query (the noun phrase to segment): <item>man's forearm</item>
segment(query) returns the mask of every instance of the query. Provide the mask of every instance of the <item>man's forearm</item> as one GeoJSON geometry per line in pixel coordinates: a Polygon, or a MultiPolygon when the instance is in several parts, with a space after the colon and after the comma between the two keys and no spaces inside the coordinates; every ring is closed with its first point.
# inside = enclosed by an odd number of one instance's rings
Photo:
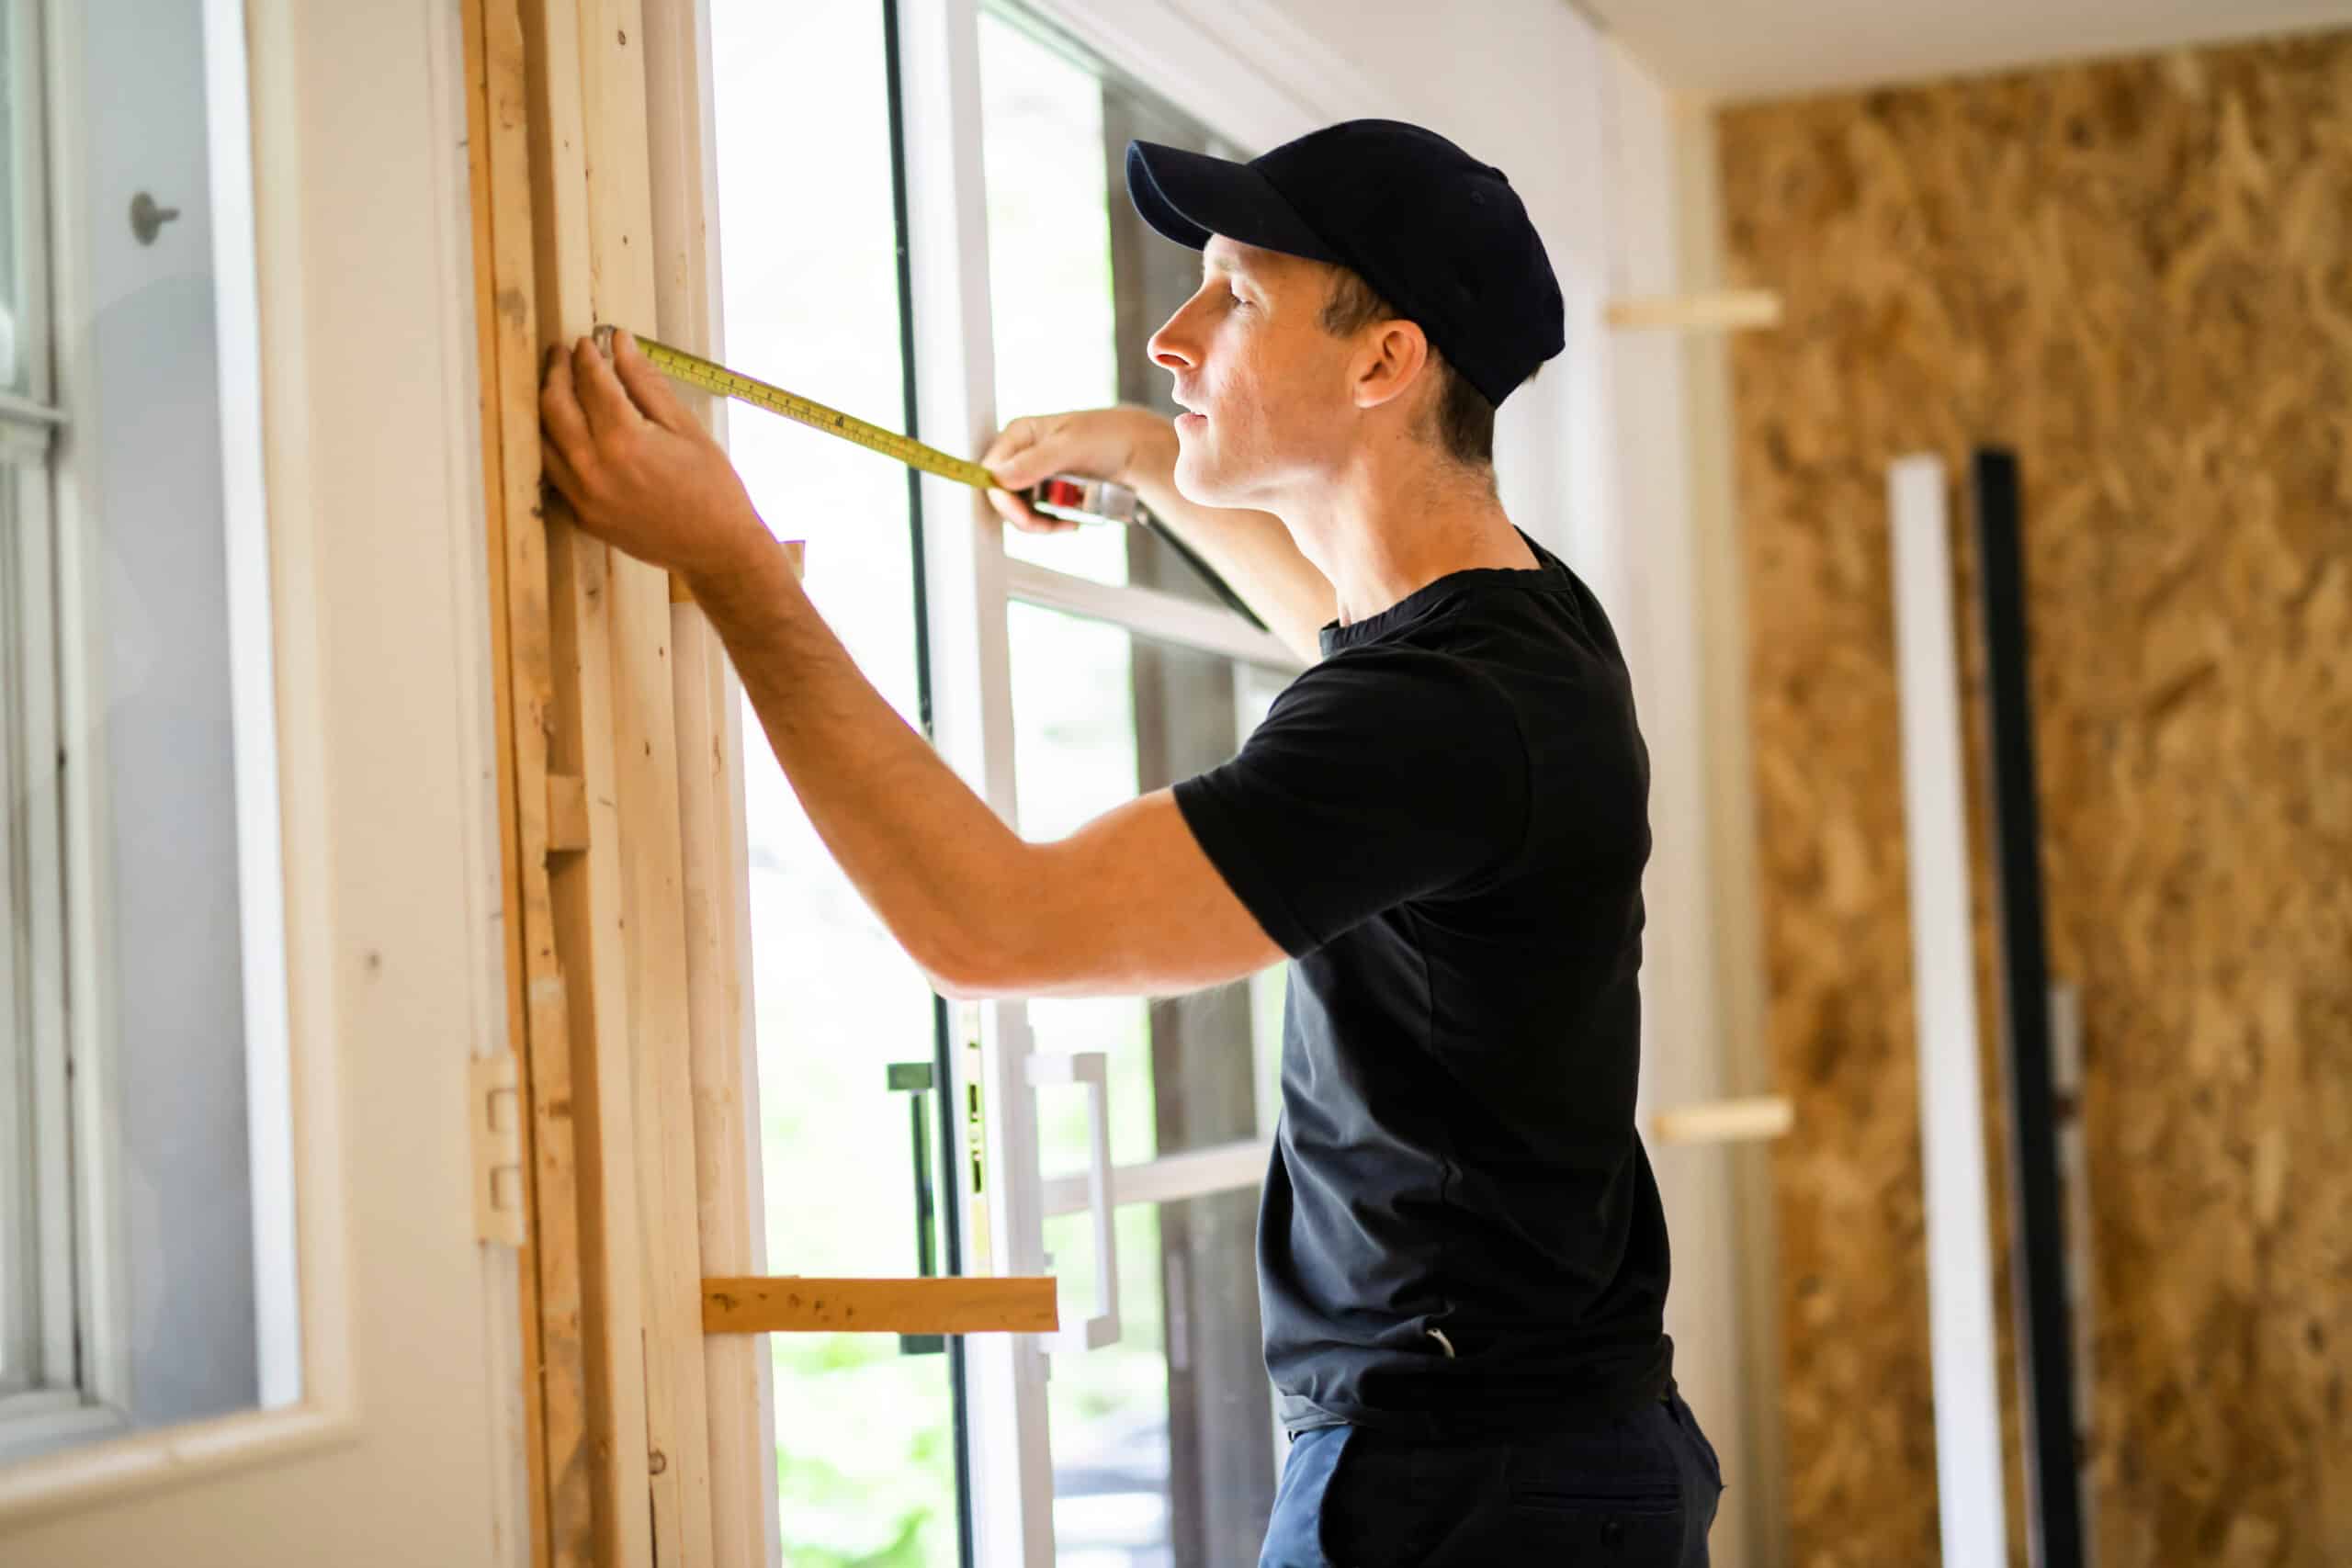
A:
{"type": "Polygon", "coordinates": [[[1275,636],[1310,662],[1320,657],[1319,630],[1336,616],[1336,595],[1329,581],[1297,548],[1281,520],[1272,513],[1250,510],[1209,508],[1189,502],[1177,491],[1172,479],[1176,437],[1170,425],[1154,416],[1155,428],[1140,437],[1125,479],[1143,504],[1189,545],[1260,615],[1275,636]]]}
{"type": "Polygon", "coordinates": [[[1024,843],[980,800],[866,679],[807,596],[781,547],[770,545],[737,571],[690,585],[720,636],[777,759],[825,846],[899,943],[936,983],[950,987],[986,961],[989,915],[1012,909],[1024,843]]]}

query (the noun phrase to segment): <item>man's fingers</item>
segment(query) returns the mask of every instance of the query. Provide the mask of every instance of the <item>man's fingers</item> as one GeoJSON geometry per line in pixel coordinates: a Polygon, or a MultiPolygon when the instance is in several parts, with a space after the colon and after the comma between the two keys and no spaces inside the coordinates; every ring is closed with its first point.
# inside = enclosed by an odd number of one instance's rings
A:
{"type": "Polygon", "coordinates": [[[1026,527],[1035,525],[1040,519],[1023,497],[1001,488],[989,488],[985,493],[989,503],[1003,520],[1026,527]]]}
{"type": "Polygon", "coordinates": [[[573,472],[594,445],[587,419],[574,392],[571,357],[559,351],[552,352],[540,399],[543,429],[548,438],[547,446],[568,460],[568,468],[573,472]]]}
{"type": "Polygon", "coordinates": [[[1026,490],[1053,471],[1047,454],[1038,446],[1043,428],[1040,421],[1023,416],[1004,428],[980,460],[1004,490],[1017,491],[1026,490]]]}
{"type": "Polygon", "coordinates": [[[545,475],[577,513],[582,502],[582,487],[579,475],[559,447],[552,443],[544,443],[542,448],[542,459],[545,475]]]}
{"type": "Polygon", "coordinates": [[[643,354],[631,333],[620,328],[613,335],[613,365],[622,386],[638,409],[655,423],[674,434],[684,434],[698,433],[701,427],[678,399],[668,379],[643,354]]]}
{"type": "Polygon", "coordinates": [[[642,420],[642,416],[592,337],[583,336],[577,341],[571,358],[579,400],[592,431],[599,440],[642,420]]]}
{"type": "Polygon", "coordinates": [[[1080,525],[1066,519],[1050,518],[1035,511],[1024,495],[992,487],[985,492],[989,504],[1002,519],[1027,532],[1045,534],[1054,534],[1076,529],[1080,525]]]}

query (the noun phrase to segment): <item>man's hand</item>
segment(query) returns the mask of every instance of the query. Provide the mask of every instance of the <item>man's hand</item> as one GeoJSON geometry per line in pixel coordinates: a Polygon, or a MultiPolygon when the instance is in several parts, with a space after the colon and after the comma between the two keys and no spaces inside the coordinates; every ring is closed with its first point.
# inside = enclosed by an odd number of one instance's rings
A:
{"type": "Polygon", "coordinates": [[[682,405],[626,331],[613,334],[614,358],[609,364],[590,337],[581,337],[569,354],[550,349],[540,397],[546,471],[588,532],[628,554],[695,581],[728,573],[772,539],[725,452],[682,405]]]}
{"type": "Polygon", "coordinates": [[[1017,419],[1005,427],[980,459],[1002,486],[986,492],[991,505],[1004,520],[1028,533],[1051,534],[1073,530],[1082,525],[1040,514],[1026,501],[1025,492],[1046,478],[1059,474],[1110,480],[1136,489],[1147,469],[1164,479],[1173,469],[1173,429],[1166,419],[1148,409],[1122,406],[1017,419]]]}

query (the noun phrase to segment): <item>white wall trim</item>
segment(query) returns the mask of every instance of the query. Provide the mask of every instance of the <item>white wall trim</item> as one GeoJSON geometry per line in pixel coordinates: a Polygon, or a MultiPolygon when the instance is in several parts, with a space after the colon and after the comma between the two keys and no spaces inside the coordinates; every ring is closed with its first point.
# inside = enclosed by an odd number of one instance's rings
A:
{"type": "Polygon", "coordinates": [[[1956,1567],[2006,1562],[2004,1472],[1996,1375],[1993,1268],[1980,1077],[1959,669],[1943,465],[1934,457],[1911,457],[1892,464],[1888,480],[1900,714],[1927,1236],[1931,1371],[1942,1562],[1956,1567]]]}

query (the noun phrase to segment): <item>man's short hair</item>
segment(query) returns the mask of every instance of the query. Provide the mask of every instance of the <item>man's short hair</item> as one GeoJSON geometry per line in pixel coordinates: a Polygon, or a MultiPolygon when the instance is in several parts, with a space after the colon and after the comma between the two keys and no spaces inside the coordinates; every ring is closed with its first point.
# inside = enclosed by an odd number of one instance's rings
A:
{"type": "MultiPolygon", "coordinates": [[[[1467,468],[1492,469],[1496,405],[1451,365],[1432,343],[1428,349],[1430,367],[1440,379],[1440,389],[1433,404],[1433,428],[1426,432],[1447,457],[1467,468]]],[[[1332,287],[1320,317],[1320,326],[1336,336],[1347,337],[1379,321],[1400,318],[1403,314],[1358,273],[1343,265],[1332,265],[1332,287]]]]}

